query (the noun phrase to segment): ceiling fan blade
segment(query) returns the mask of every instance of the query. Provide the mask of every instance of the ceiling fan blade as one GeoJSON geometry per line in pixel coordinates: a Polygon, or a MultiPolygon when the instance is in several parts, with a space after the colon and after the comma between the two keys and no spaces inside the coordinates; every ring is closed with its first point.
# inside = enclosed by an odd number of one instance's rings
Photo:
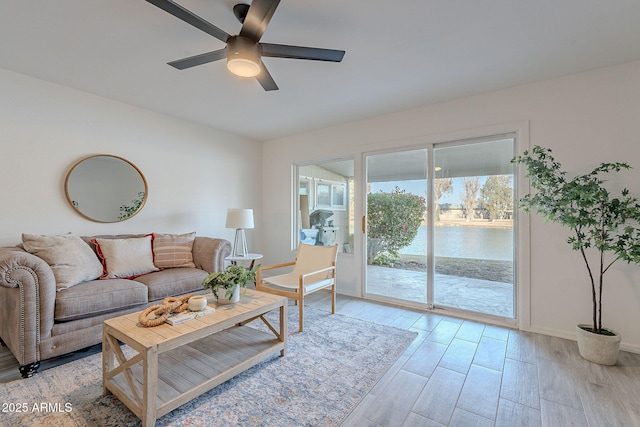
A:
{"type": "Polygon", "coordinates": [[[262,56],[273,57],[299,59],[337,62],[341,62],[345,54],[345,51],[341,50],[296,46],[278,44],[260,43],[262,50],[262,56]]]}
{"type": "Polygon", "coordinates": [[[277,90],[279,89],[277,85],[272,77],[268,71],[264,63],[261,60],[261,71],[256,77],[256,78],[266,92],[267,91],[277,90]]]}
{"type": "Polygon", "coordinates": [[[226,59],[227,55],[227,48],[214,51],[193,56],[173,61],[167,64],[170,65],[177,69],[181,70],[200,65],[216,61],[222,59],[226,59]]]}
{"type": "Polygon", "coordinates": [[[253,0],[245,18],[239,36],[246,37],[258,42],[264,33],[276,9],[279,4],[280,0],[253,0]]]}
{"type": "Polygon", "coordinates": [[[209,34],[225,43],[230,36],[231,35],[212,24],[172,1],[170,0],[146,0],[150,3],[191,25],[209,34]]]}

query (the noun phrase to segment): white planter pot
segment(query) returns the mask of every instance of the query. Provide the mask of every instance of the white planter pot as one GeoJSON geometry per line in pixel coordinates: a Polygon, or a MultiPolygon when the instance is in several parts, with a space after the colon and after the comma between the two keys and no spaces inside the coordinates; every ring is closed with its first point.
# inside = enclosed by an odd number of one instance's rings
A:
{"type": "Polygon", "coordinates": [[[226,298],[226,289],[222,288],[219,288],[217,292],[218,294],[218,302],[221,304],[230,304],[238,302],[240,298],[240,286],[236,286],[232,295],[231,298],[226,298]]]}
{"type": "Polygon", "coordinates": [[[577,339],[580,355],[587,360],[602,365],[615,365],[617,361],[621,339],[621,335],[609,329],[608,331],[614,333],[614,336],[610,336],[592,333],[583,329],[583,327],[591,328],[591,325],[583,325],[576,326],[576,331],[577,339]]]}

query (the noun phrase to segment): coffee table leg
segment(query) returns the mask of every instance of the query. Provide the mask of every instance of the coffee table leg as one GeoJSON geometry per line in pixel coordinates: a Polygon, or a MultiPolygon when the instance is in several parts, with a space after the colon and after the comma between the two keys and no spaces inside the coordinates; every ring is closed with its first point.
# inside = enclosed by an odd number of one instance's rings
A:
{"type": "Polygon", "coordinates": [[[158,357],[157,348],[154,347],[145,352],[143,366],[143,398],[142,419],[142,425],[145,427],[151,427],[155,426],[157,407],[157,400],[156,400],[158,380],[158,357]]]}
{"type": "Polygon", "coordinates": [[[111,372],[114,368],[115,355],[111,346],[109,342],[109,334],[106,327],[103,327],[102,355],[103,369],[102,367],[103,377],[103,393],[105,396],[111,393],[106,386],[106,375],[111,372]]]}

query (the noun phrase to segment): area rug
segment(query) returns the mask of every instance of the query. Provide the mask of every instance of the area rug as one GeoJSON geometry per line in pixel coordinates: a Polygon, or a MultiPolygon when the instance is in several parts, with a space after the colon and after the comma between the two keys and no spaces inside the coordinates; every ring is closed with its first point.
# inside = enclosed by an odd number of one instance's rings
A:
{"type": "MultiPolygon", "coordinates": [[[[290,306],[289,315],[290,332],[287,355],[283,357],[276,356],[259,364],[157,420],[156,426],[338,426],[416,337],[415,333],[305,307],[305,332],[297,332],[298,310],[290,306]]],[[[101,354],[95,354],[40,373],[31,378],[0,385],[0,401],[2,405],[2,425],[27,426],[140,426],[140,421],[113,395],[103,396],[101,376],[101,354]]],[[[123,345],[125,352],[131,354],[132,350],[123,345]]],[[[257,327],[261,328],[262,322],[253,322],[257,327]]]]}

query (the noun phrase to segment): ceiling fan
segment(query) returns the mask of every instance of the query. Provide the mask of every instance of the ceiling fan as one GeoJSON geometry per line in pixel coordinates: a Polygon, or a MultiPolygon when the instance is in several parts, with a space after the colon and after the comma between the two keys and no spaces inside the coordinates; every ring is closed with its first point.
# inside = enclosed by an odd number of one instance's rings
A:
{"type": "Polygon", "coordinates": [[[173,61],[168,64],[180,70],[227,58],[227,68],[233,73],[242,77],[255,77],[261,85],[265,91],[278,90],[278,87],[262,61],[261,57],[271,57],[338,62],[342,61],[346,51],[318,48],[266,43],[259,42],[281,0],[253,0],[251,4],[236,4],[233,8],[234,15],[242,24],[239,35],[231,35],[174,2],[170,0],[146,0],[150,3],[191,25],[226,43],[225,48],[173,61]]]}

